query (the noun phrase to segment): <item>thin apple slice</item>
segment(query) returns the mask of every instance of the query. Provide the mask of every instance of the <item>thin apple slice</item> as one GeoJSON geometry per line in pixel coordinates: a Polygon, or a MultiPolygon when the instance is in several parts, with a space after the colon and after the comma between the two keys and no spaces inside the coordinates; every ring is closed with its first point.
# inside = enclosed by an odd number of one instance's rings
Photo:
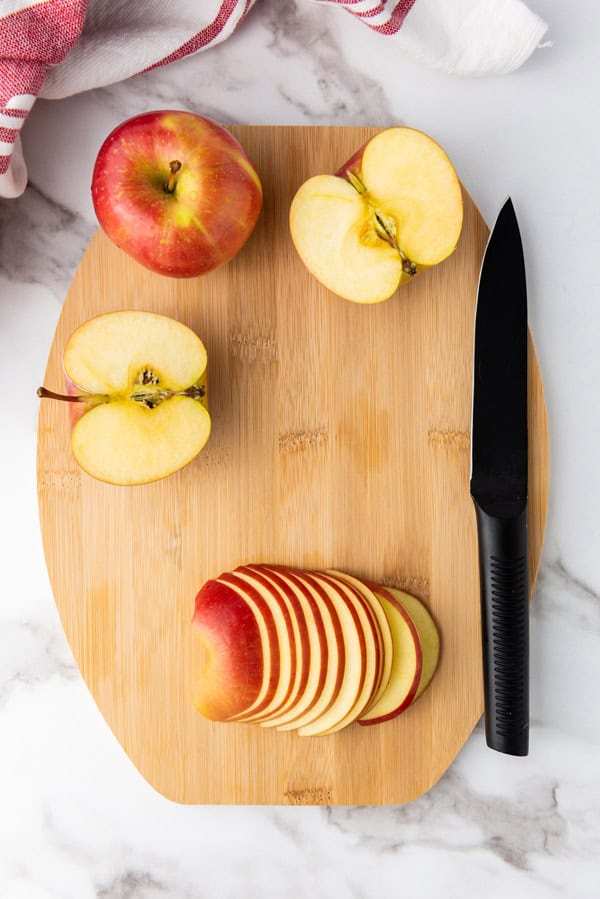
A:
{"type": "MultiPolygon", "coordinates": [[[[347,626],[344,630],[346,657],[345,681],[342,685],[337,702],[319,719],[299,732],[302,736],[331,734],[339,731],[355,721],[370,703],[381,679],[381,666],[382,662],[377,622],[362,594],[351,585],[324,573],[311,571],[310,576],[321,585],[335,603],[337,596],[349,614],[346,621],[347,626]],[[357,692],[351,704],[345,705],[344,694],[351,695],[351,686],[355,667],[358,675],[358,655],[362,656],[362,671],[357,692]]],[[[340,612],[342,623],[346,616],[340,612]]]]}
{"type": "Polygon", "coordinates": [[[234,570],[233,575],[242,580],[260,594],[270,604],[274,603],[279,605],[286,623],[286,638],[280,645],[280,658],[291,654],[291,681],[287,696],[280,708],[270,714],[263,714],[257,720],[265,727],[273,718],[277,721],[292,707],[296,705],[300,694],[304,691],[308,675],[309,661],[309,641],[305,616],[303,611],[291,590],[287,591],[280,588],[258,571],[250,566],[240,566],[234,570]]]}
{"type": "Polygon", "coordinates": [[[272,659],[273,672],[277,672],[274,692],[261,703],[236,716],[234,720],[246,723],[258,722],[268,717],[285,705],[290,693],[295,674],[296,657],[291,624],[287,608],[278,602],[272,593],[259,591],[242,578],[231,572],[223,572],[217,579],[219,583],[226,584],[246,601],[255,605],[259,609],[268,611],[264,615],[273,621],[276,638],[276,644],[272,659]]]}
{"type": "Polygon", "coordinates": [[[297,577],[308,586],[316,589],[330,601],[340,623],[344,662],[341,671],[341,679],[333,701],[320,715],[315,716],[311,722],[298,727],[298,735],[303,736],[313,736],[322,734],[342,721],[355,706],[363,688],[366,670],[366,654],[364,633],[354,607],[332,583],[314,573],[302,570],[297,573],[297,577]]]}
{"type": "Polygon", "coordinates": [[[374,207],[385,212],[393,219],[394,239],[406,257],[419,266],[430,266],[440,262],[450,255],[456,246],[461,231],[463,214],[461,187],[452,163],[440,145],[423,132],[408,127],[395,127],[383,130],[369,141],[364,148],[360,169],[360,179],[367,189],[374,207]]]}
{"type": "Polygon", "coordinates": [[[396,588],[389,587],[384,588],[403,605],[410,615],[417,629],[422,650],[422,665],[420,681],[412,702],[417,700],[432,680],[438,664],[440,651],[440,637],[435,621],[423,603],[414,596],[396,588]]]}
{"type": "Polygon", "coordinates": [[[193,701],[199,712],[211,720],[226,721],[261,702],[273,687],[271,683],[273,671],[271,655],[272,643],[269,637],[268,626],[261,612],[226,585],[210,579],[203,586],[196,596],[193,620],[193,633],[198,656],[199,675],[193,684],[193,701]]]}
{"type": "Polygon", "coordinates": [[[357,721],[362,725],[372,725],[393,719],[409,706],[413,700],[419,684],[422,666],[422,652],[417,630],[409,614],[399,601],[384,587],[369,584],[380,601],[391,628],[393,645],[392,669],[387,687],[376,704],[372,705],[357,721]]]}
{"type": "Polygon", "coordinates": [[[394,248],[376,233],[374,214],[359,192],[347,181],[332,175],[318,175],[309,179],[300,187],[291,204],[289,217],[290,231],[296,250],[309,271],[326,287],[339,296],[358,303],[375,303],[388,298],[397,288],[401,280],[409,280],[410,275],[403,273],[402,260],[394,248]]]}
{"type": "Polygon", "coordinates": [[[324,667],[325,675],[321,690],[316,699],[304,712],[276,728],[281,731],[296,730],[310,724],[325,713],[336,701],[343,681],[346,662],[346,652],[342,627],[336,606],[319,584],[304,576],[300,569],[274,568],[278,576],[311,601],[316,615],[320,616],[325,636],[327,651],[324,667]]]}
{"type": "Polygon", "coordinates": [[[295,583],[303,585],[311,594],[321,609],[321,614],[325,608],[335,625],[335,640],[337,651],[338,666],[333,689],[325,702],[323,696],[302,719],[298,719],[281,729],[295,729],[300,736],[316,736],[323,728],[335,723],[342,717],[355,701],[364,680],[364,638],[347,605],[336,590],[323,583],[306,570],[295,569],[292,576],[295,583]]]}
{"type": "Polygon", "coordinates": [[[365,708],[365,713],[378,702],[388,685],[391,675],[393,660],[393,639],[390,625],[381,603],[373,588],[365,581],[338,570],[328,570],[327,574],[353,587],[359,591],[369,606],[372,614],[375,618],[380,642],[381,664],[381,674],[377,688],[370,702],[365,708]]]}
{"type": "Polygon", "coordinates": [[[278,713],[259,723],[263,727],[279,727],[295,720],[309,711],[321,696],[325,682],[328,655],[327,640],[321,614],[317,605],[307,590],[303,589],[284,579],[279,572],[262,565],[246,566],[244,570],[268,585],[269,589],[278,591],[289,604],[292,617],[297,616],[302,646],[302,672],[299,682],[297,695],[278,713]]]}

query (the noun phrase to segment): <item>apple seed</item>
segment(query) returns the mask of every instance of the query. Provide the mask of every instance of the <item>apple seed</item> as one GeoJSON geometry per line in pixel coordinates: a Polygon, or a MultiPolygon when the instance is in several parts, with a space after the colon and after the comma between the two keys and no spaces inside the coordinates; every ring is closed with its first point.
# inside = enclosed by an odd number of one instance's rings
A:
{"type": "Polygon", "coordinates": [[[352,186],[356,189],[359,194],[363,194],[366,193],[366,187],[360,179],[355,173],[351,171],[347,171],[346,175],[348,180],[352,186]]]}
{"type": "Polygon", "coordinates": [[[376,228],[375,229],[377,233],[382,239],[386,241],[396,250],[403,260],[402,271],[410,275],[415,275],[417,272],[417,266],[403,252],[399,246],[397,240],[397,228],[395,219],[388,215],[375,211],[376,228]]]}
{"type": "Polygon", "coordinates": [[[185,390],[177,391],[173,391],[166,388],[159,388],[152,390],[145,390],[137,391],[129,395],[129,399],[145,406],[150,409],[154,408],[164,401],[173,397],[180,396],[187,396],[195,400],[203,399],[206,392],[204,386],[195,384],[185,390]]]}
{"type": "MultiPolygon", "coordinates": [[[[127,397],[134,402],[144,405],[151,410],[167,399],[178,396],[187,396],[195,400],[201,400],[206,394],[206,388],[201,385],[195,384],[185,390],[175,391],[163,388],[136,391],[127,397]]],[[[42,386],[38,388],[36,392],[38,397],[51,399],[74,403],[83,403],[96,405],[110,402],[110,397],[106,395],[83,394],[79,395],[66,395],[57,393],[42,386]]]]}
{"type": "Polygon", "coordinates": [[[155,386],[159,384],[159,379],[157,375],[149,368],[144,368],[139,374],[136,380],[136,383],[145,386],[149,384],[155,386]]]}
{"type": "MultiPolygon", "coordinates": [[[[397,227],[395,219],[393,217],[380,212],[374,208],[375,222],[375,231],[379,238],[390,244],[398,253],[403,261],[402,270],[411,276],[417,274],[417,267],[403,252],[399,246],[397,240],[397,227]]],[[[366,187],[359,177],[353,171],[346,171],[346,176],[351,185],[356,189],[359,194],[363,195],[367,193],[366,187]]]]}

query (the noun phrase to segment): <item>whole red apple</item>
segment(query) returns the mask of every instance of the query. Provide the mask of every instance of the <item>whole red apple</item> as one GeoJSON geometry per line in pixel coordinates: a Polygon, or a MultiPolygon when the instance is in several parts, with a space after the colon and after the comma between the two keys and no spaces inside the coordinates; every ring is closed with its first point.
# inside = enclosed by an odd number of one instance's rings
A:
{"type": "Polygon", "coordinates": [[[206,273],[231,260],[245,243],[253,230],[262,207],[262,186],[256,170],[239,142],[221,125],[207,118],[185,111],[161,110],[138,115],[122,123],[109,134],[99,151],[92,176],[92,199],[99,223],[111,240],[140,263],[155,272],[175,277],[193,277],[206,273]]]}

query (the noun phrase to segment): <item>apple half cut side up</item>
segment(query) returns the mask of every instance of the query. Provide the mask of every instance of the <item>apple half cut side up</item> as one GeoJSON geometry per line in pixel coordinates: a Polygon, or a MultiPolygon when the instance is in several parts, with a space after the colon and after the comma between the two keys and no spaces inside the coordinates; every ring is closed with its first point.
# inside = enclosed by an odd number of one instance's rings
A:
{"type": "Polygon", "coordinates": [[[306,267],[317,280],[338,296],[359,303],[376,303],[386,299],[394,293],[404,275],[395,250],[378,236],[372,226],[370,214],[360,195],[350,183],[331,175],[317,175],[305,182],[294,197],[290,210],[290,229],[295,248],[306,267]]]}
{"type": "Polygon", "coordinates": [[[357,303],[376,303],[388,299],[402,283],[407,283],[420,270],[439,263],[449,256],[456,247],[462,227],[463,209],[461,184],[445,151],[432,138],[415,129],[396,126],[379,132],[348,160],[335,175],[316,175],[302,184],[292,201],[289,219],[290,233],[298,254],[308,269],[321,283],[338,296],[357,303]]]}
{"type": "Polygon", "coordinates": [[[168,476],[188,464],[204,447],[210,435],[211,422],[207,407],[207,353],[202,341],[185,325],[168,317],[144,311],[120,311],[101,315],[82,324],[69,338],[64,351],[63,361],[67,394],[58,394],[43,387],[38,390],[38,396],[67,401],[71,404],[71,446],[74,457],[83,470],[99,480],[118,485],[144,484],[168,476]]]}

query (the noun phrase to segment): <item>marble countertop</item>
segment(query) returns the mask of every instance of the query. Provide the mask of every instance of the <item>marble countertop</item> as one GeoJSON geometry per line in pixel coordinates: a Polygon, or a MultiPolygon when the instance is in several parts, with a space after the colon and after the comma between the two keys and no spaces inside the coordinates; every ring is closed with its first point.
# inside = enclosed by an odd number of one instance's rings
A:
{"type": "Polygon", "coordinates": [[[210,51],[130,81],[61,101],[38,101],[22,134],[31,182],[22,199],[0,202],[0,359],[5,413],[1,446],[4,510],[0,526],[4,578],[0,617],[0,895],[6,899],[202,899],[237,896],[343,899],[405,895],[414,899],[525,896],[529,899],[596,897],[600,873],[600,720],[597,697],[600,680],[600,479],[596,471],[600,431],[600,379],[598,278],[597,67],[600,10],[589,3],[580,18],[558,0],[538,0],[532,5],[550,24],[551,48],[539,50],[523,68],[510,76],[462,79],[430,71],[399,55],[390,43],[345,14],[300,3],[263,0],[231,39],[210,51]],[[441,141],[488,224],[509,192],[517,206],[526,248],[531,326],[545,386],[550,428],[551,490],[544,555],[532,607],[531,753],[523,760],[488,751],[480,723],[449,770],[426,795],[407,806],[374,808],[182,807],[161,798],[142,780],[105,724],[78,673],[59,623],[44,564],[37,517],[35,458],[38,387],[66,291],[96,225],[89,192],[90,172],[102,138],[127,115],[168,105],[200,111],[226,123],[414,125],[441,141]]]}

